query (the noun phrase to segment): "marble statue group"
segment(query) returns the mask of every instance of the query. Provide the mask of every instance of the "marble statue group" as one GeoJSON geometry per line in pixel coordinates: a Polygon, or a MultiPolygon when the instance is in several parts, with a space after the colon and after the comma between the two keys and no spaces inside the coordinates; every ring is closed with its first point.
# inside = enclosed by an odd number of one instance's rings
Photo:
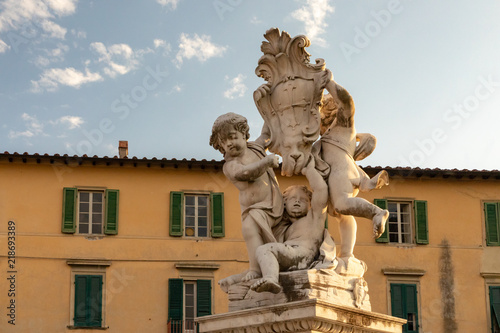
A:
{"type": "Polygon", "coordinates": [[[356,133],[354,125],[355,104],[349,93],[335,81],[321,58],[310,64],[310,54],[304,49],[311,44],[307,37],[301,35],[291,38],[289,34],[274,28],[267,31],[261,47],[263,56],[259,59],[256,74],[267,82],[255,90],[253,97],[257,108],[264,121],[260,136],[253,142],[249,141],[249,127],[246,119],[239,114],[229,113],[219,116],[213,126],[209,144],[222,153],[225,160],[223,171],[226,177],[238,188],[241,211],[241,226],[248,253],[250,269],[219,281],[221,288],[227,293],[240,294],[239,299],[247,299],[259,294],[278,294],[286,292],[280,273],[315,269],[319,274],[342,276],[350,287],[353,306],[361,307],[367,290],[363,275],[367,266],[353,255],[356,236],[356,216],[371,220],[374,238],[379,237],[384,231],[389,212],[357,196],[359,191],[369,191],[388,184],[388,175],[384,170],[371,178],[355,163],[371,155],[376,145],[375,136],[365,133],[356,133]],[[295,185],[283,190],[279,188],[274,172],[279,166],[279,155],[282,160],[281,175],[291,177],[302,175],[306,177],[310,187],[295,185]],[[339,220],[341,246],[338,253],[333,240],[325,227],[327,213],[339,220]]]}

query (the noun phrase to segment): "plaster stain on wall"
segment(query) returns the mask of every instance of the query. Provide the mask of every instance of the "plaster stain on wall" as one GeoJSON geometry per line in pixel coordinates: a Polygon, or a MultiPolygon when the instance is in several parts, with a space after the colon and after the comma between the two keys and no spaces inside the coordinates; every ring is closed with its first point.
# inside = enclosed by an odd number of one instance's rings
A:
{"type": "Polygon", "coordinates": [[[454,283],[454,269],[452,259],[452,254],[448,240],[443,239],[441,243],[442,248],[439,263],[440,276],[439,281],[440,289],[441,293],[442,313],[444,330],[442,331],[449,333],[457,333],[457,323],[455,317],[455,306],[454,283]]]}

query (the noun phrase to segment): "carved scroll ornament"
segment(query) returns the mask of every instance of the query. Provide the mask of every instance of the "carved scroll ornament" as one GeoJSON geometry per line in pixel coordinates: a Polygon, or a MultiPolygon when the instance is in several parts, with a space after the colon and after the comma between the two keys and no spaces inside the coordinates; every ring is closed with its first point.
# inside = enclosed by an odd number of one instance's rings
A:
{"type": "Polygon", "coordinates": [[[310,54],[304,49],[310,45],[310,41],[306,36],[300,35],[293,38],[286,32],[281,32],[275,27],[266,32],[264,36],[267,40],[262,43],[261,49],[264,54],[259,60],[258,65],[255,71],[256,75],[265,79],[267,83],[260,86],[254,93],[254,101],[270,132],[269,150],[283,157],[282,174],[287,176],[298,175],[309,159],[312,145],[319,137],[320,129],[320,116],[319,112],[324,88],[331,79],[331,73],[325,66],[323,59],[317,59],[315,64],[310,64],[310,54]]]}

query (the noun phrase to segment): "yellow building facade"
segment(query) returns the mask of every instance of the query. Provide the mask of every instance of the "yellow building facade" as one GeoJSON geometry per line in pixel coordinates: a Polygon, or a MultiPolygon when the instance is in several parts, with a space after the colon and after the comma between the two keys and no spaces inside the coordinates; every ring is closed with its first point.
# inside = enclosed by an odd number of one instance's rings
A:
{"type": "MultiPolygon", "coordinates": [[[[198,315],[225,313],[228,308],[227,296],[217,285],[218,280],[245,270],[248,265],[246,249],[241,233],[241,216],[237,190],[222,174],[223,162],[213,161],[52,156],[0,153],[0,251],[2,277],[0,285],[0,305],[4,312],[0,324],[0,332],[86,332],[103,329],[113,332],[161,332],[174,331],[171,319],[180,320],[183,330],[190,331],[189,320],[198,315]]],[[[500,229],[499,224],[500,172],[388,168],[391,184],[380,190],[359,194],[366,199],[386,207],[392,212],[384,242],[376,242],[372,237],[371,221],[359,218],[355,255],[369,266],[366,274],[373,311],[385,314],[395,314],[409,320],[406,332],[497,332],[500,315],[500,229]]],[[[282,190],[291,185],[308,183],[301,177],[277,177],[282,190]]],[[[335,218],[330,216],[327,224],[338,246],[340,239],[335,218]]],[[[381,169],[368,167],[366,172],[373,175],[381,169]]]]}

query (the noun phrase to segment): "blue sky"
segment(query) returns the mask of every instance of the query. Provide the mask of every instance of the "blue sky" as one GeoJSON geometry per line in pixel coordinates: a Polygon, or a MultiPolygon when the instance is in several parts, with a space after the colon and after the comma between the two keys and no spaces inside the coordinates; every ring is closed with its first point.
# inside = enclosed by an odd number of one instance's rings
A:
{"type": "Polygon", "coordinates": [[[500,2],[492,0],[467,1],[463,0],[421,1],[401,0],[286,0],[270,1],[228,0],[151,0],[145,1],[8,0],[0,2],[0,151],[57,154],[115,156],[119,140],[129,140],[129,156],[167,158],[223,159],[208,143],[212,125],[217,116],[230,111],[239,113],[248,118],[254,139],[263,123],[253,101],[252,92],[265,81],[253,73],[261,55],[260,46],[267,28],[277,27],[293,35],[306,34],[313,44],[307,49],[312,59],[323,58],[337,81],[349,91],[356,102],[356,130],[374,134],[378,140],[377,149],[361,165],[500,170],[500,138],[498,132],[500,114],[500,2]]]}

